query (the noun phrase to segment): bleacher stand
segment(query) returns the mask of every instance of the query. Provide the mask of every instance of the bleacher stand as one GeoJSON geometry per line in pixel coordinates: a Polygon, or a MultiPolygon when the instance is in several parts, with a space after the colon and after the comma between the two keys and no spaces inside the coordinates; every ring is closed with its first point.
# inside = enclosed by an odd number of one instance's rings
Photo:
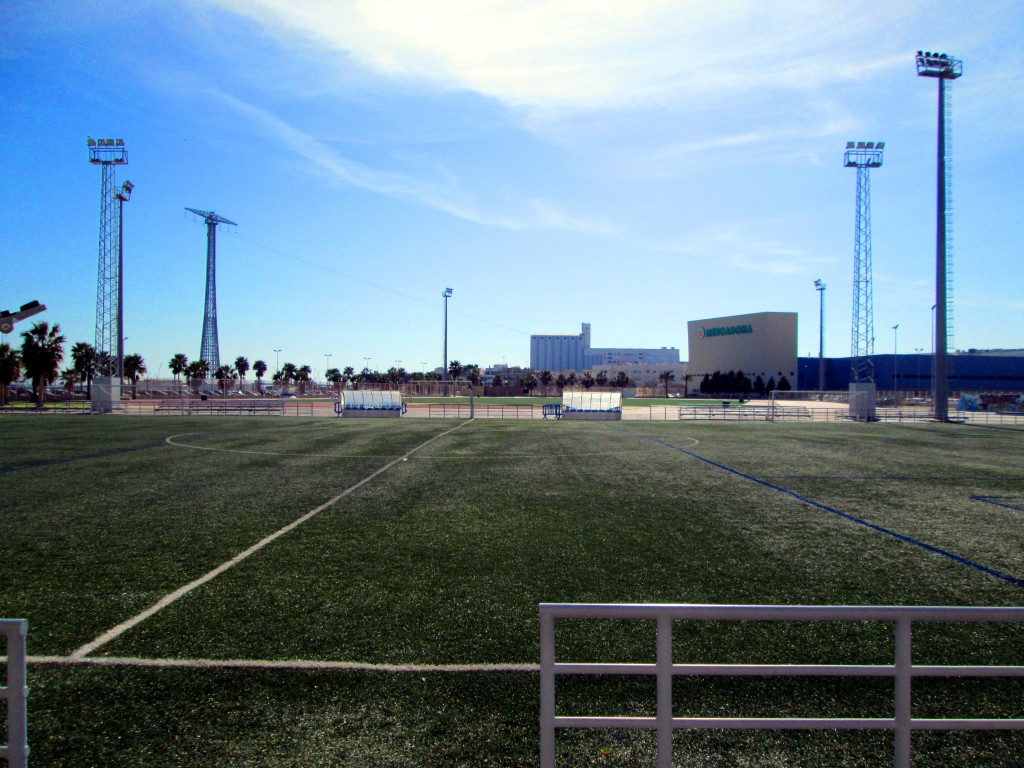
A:
{"type": "Polygon", "coordinates": [[[355,390],[342,393],[342,398],[334,407],[337,415],[348,418],[391,418],[400,417],[405,411],[400,392],[371,390],[355,390]]]}
{"type": "Polygon", "coordinates": [[[621,407],[622,393],[618,392],[599,391],[595,392],[585,391],[563,391],[563,400],[561,412],[561,418],[571,420],[621,420],[622,416],[621,407]]]}

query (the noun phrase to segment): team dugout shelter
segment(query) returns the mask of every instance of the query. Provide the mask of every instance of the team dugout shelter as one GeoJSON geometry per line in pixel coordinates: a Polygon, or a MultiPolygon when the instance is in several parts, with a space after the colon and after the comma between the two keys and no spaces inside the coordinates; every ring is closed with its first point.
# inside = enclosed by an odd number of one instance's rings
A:
{"type": "Polygon", "coordinates": [[[759,375],[765,383],[773,378],[777,384],[784,375],[794,390],[798,385],[797,338],[798,321],[796,312],[762,312],[752,314],[688,321],[688,373],[692,374],[696,385],[706,375],[741,371],[753,382],[759,375]]]}

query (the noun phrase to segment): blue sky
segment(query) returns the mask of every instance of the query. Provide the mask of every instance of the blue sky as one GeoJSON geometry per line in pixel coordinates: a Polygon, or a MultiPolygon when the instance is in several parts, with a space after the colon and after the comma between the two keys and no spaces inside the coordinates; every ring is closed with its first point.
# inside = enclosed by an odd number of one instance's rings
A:
{"type": "Polygon", "coordinates": [[[798,311],[800,355],[817,354],[819,277],[826,282],[826,355],[849,355],[853,265],[855,172],[841,165],[846,140],[886,140],[885,165],[872,173],[876,354],[892,353],[895,323],[901,353],[930,348],[934,279],[936,83],[915,75],[915,50],[944,51],[964,59],[964,76],[953,86],[955,348],[1024,347],[1024,191],[1024,102],[1021,80],[1024,16],[1020,2],[624,2],[460,0],[175,0],[118,2],[8,0],[0,8],[0,129],[6,149],[0,196],[0,305],[8,309],[38,298],[71,341],[94,341],[100,172],[89,163],[85,137],[124,137],[130,162],[117,173],[137,186],[125,210],[125,351],[141,353],[155,375],[176,351],[198,357],[204,300],[205,227],[183,209],[213,210],[239,224],[218,236],[218,315],[222,363],[239,355],[313,366],[434,368],[442,357],[442,289],[450,286],[449,358],[480,364],[527,364],[530,333],[573,333],[590,321],[596,346],[677,346],[686,359],[686,321],[754,311],[798,311]]]}

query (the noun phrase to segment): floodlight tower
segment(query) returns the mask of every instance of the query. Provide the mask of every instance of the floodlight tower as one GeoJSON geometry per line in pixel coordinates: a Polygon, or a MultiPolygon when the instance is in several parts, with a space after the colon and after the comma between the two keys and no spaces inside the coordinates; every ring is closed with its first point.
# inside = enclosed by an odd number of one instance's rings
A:
{"type": "Polygon", "coordinates": [[[918,51],[915,57],[918,76],[936,78],[938,82],[937,178],[936,273],[936,293],[934,357],[934,413],[936,420],[948,421],[948,350],[950,335],[948,324],[951,312],[947,300],[951,278],[952,229],[951,224],[951,190],[947,185],[947,177],[951,172],[950,142],[951,108],[948,98],[949,86],[946,82],[962,77],[962,61],[946,54],[918,51]]]}
{"type": "Polygon", "coordinates": [[[872,260],[870,194],[870,169],[881,167],[883,158],[884,142],[860,142],[848,142],[844,156],[844,166],[857,168],[854,270],[853,281],[853,306],[851,340],[851,384],[874,382],[873,348],[874,344],[873,313],[872,260]]]}
{"type": "Polygon", "coordinates": [[[118,265],[117,269],[118,277],[118,288],[117,295],[118,299],[117,314],[117,373],[120,383],[124,383],[124,302],[123,264],[124,260],[123,237],[123,206],[125,202],[129,201],[134,187],[133,183],[126,180],[114,195],[118,202],[118,212],[117,216],[118,226],[118,265]]]}
{"type": "Polygon", "coordinates": [[[819,327],[819,366],[818,387],[819,391],[824,391],[824,360],[823,356],[824,344],[824,317],[825,305],[824,305],[826,285],[821,279],[814,280],[815,289],[819,292],[820,298],[819,327]]]}
{"type": "Polygon", "coordinates": [[[186,210],[204,219],[207,226],[207,259],[205,305],[201,344],[200,359],[208,361],[213,372],[220,367],[217,325],[216,290],[216,228],[218,224],[238,225],[216,213],[189,208],[186,210]]]}
{"type": "MultiPolygon", "coordinates": [[[[126,150],[123,139],[95,139],[90,136],[87,140],[90,163],[101,166],[101,196],[95,342],[95,348],[100,360],[117,360],[124,359],[121,338],[121,310],[123,305],[121,297],[120,222],[120,206],[115,204],[115,166],[128,163],[126,150]]],[[[104,369],[101,375],[109,375],[116,372],[104,369]]]]}
{"type": "Polygon", "coordinates": [[[445,288],[442,294],[444,301],[444,323],[443,346],[443,371],[442,375],[445,382],[448,382],[448,300],[452,295],[454,291],[450,288],[445,288]]]}

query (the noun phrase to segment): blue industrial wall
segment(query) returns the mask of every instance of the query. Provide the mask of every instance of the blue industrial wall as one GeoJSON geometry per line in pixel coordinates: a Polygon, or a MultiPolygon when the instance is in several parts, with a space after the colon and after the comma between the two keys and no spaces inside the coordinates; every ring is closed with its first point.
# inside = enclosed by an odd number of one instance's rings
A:
{"type": "MultiPolygon", "coordinates": [[[[949,358],[949,388],[953,391],[1024,391],[1024,356],[951,354],[949,358]]],[[[926,391],[932,388],[932,356],[928,354],[881,355],[874,356],[875,382],[879,390],[926,391]]],[[[850,382],[851,358],[824,358],[825,390],[847,390],[850,382]]],[[[798,390],[814,390],[818,388],[819,362],[817,357],[800,357],[798,361],[798,390]]]]}

